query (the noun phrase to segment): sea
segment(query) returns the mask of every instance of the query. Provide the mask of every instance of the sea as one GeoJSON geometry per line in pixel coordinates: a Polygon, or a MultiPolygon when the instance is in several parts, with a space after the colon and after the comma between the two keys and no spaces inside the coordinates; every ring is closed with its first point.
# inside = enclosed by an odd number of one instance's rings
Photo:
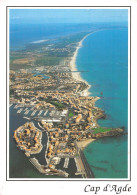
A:
{"type": "MultiPolygon", "coordinates": [[[[98,125],[105,127],[124,127],[126,134],[118,137],[104,138],[100,139],[90,144],[84,149],[84,153],[89,164],[96,178],[110,178],[128,178],[128,136],[129,132],[128,125],[128,28],[110,28],[112,29],[103,30],[90,34],[82,43],[83,46],[79,49],[76,61],[78,71],[85,70],[88,72],[81,72],[82,78],[86,80],[91,86],[90,90],[91,96],[98,96],[102,98],[96,102],[96,106],[101,108],[106,113],[106,120],[98,120],[98,125]]],[[[10,106],[10,111],[9,146],[10,144],[9,153],[9,178],[44,178],[48,177],[39,173],[28,160],[24,153],[17,148],[13,138],[13,133],[15,129],[27,121],[28,120],[22,118],[22,116],[16,114],[14,109],[10,106]]],[[[24,49],[26,44],[36,41],[57,37],[56,29],[58,32],[58,36],[67,35],[69,32],[69,28],[58,28],[54,26],[44,27],[35,25],[23,26],[14,24],[10,26],[10,50],[24,49]]],[[[71,26],[70,31],[72,34],[78,31],[78,29],[71,26]]]]}
{"type": "MultiPolygon", "coordinates": [[[[92,96],[99,96],[100,100],[97,101],[95,105],[105,111],[106,116],[106,120],[98,120],[98,124],[103,127],[124,127],[126,133],[128,133],[128,29],[124,29],[114,29],[99,31],[92,34],[87,37],[83,42],[83,47],[79,49],[76,61],[77,67],[80,71],[84,69],[89,72],[81,72],[81,77],[85,80],[91,85],[90,92],[92,96]]],[[[90,144],[84,149],[84,153],[90,166],[94,173],[96,178],[128,178],[128,161],[127,157],[128,145],[128,134],[117,137],[100,139],[90,144]]]]}

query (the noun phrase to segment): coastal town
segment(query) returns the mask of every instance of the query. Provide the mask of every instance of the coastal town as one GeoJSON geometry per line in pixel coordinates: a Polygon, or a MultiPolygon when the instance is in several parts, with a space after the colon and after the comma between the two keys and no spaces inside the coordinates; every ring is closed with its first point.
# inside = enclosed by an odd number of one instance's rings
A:
{"type": "MultiPolygon", "coordinates": [[[[16,128],[13,137],[18,148],[22,150],[39,172],[46,175],[55,175],[61,177],[70,177],[68,168],[69,164],[69,161],[73,159],[76,167],[73,174],[81,178],[91,178],[95,176],[88,164],[84,155],[83,150],[88,144],[100,138],[108,136],[117,136],[123,134],[124,130],[121,128],[110,128],[100,127],[97,122],[101,118],[105,119],[106,116],[103,110],[95,106],[95,103],[102,97],[91,96],[89,92],[90,85],[80,77],[80,73],[76,68],[76,64],[75,64],[77,53],[82,44],[83,41],[91,32],[83,36],[78,42],[73,45],[71,42],[62,49],[57,48],[52,51],[50,46],[47,47],[47,51],[52,53],[56,51],[61,52],[66,52],[70,51],[69,55],[61,60],[59,64],[54,64],[54,66],[49,65],[37,64],[34,65],[35,56],[39,54],[34,52],[33,57],[31,54],[31,59],[16,59],[12,62],[12,66],[17,63],[21,63],[22,65],[20,69],[11,68],[10,73],[10,106],[13,106],[17,113],[17,114],[21,115],[29,121],[18,128],[16,128]],[[45,131],[47,135],[47,139],[45,142],[46,147],[44,152],[45,164],[40,164],[38,160],[35,156],[35,154],[40,154],[43,148],[42,141],[42,136],[45,131]],[[29,63],[28,68],[22,68],[25,63],[29,63]],[[59,166],[62,160],[64,159],[62,167],[59,166]],[[34,125],[37,121],[37,127],[34,125]]],[[[26,56],[30,56],[29,51],[28,50],[26,56]]]]}

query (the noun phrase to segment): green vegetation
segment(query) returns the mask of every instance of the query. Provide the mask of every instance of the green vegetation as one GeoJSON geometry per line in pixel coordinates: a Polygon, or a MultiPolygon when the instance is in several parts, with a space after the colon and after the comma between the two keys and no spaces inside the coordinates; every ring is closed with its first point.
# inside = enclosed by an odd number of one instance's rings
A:
{"type": "Polygon", "coordinates": [[[20,51],[11,51],[10,54],[10,63],[11,63],[15,60],[20,59],[28,57],[27,56],[26,52],[20,51]]]}
{"type": "MultiPolygon", "coordinates": [[[[59,37],[58,39],[54,40],[50,39],[47,41],[42,43],[34,44],[28,44],[25,49],[16,51],[11,51],[10,54],[10,70],[14,70],[14,71],[22,69],[28,69],[33,67],[31,66],[53,66],[58,65],[62,63],[66,57],[68,57],[72,56],[73,51],[74,52],[78,42],[88,33],[86,32],[81,32],[72,35],[59,37]],[[28,63],[23,63],[23,58],[24,60],[28,59],[28,63]],[[21,64],[18,60],[18,59],[20,60],[21,58],[22,62],[21,64]],[[29,59],[32,59],[32,61],[29,61],[29,59]],[[16,59],[16,63],[14,62],[16,59]]],[[[86,85],[81,85],[80,89],[81,91],[85,89],[86,87],[86,85]]]]}
{"type": "Polygon", "coordinates": [[[65,107],[65,105],[61,103],[54,101],[50,100],[46,100],[47,103],[49,103],[53,104],[56,108],[60,109],[64,109],[65,107]]]}
{"type": "Polygon", "coordinates": [[[32,67],[31,65],[23,64],[10,64],[10,70],[16,71],[22,69],[28,69],[32,67]]]}
{"type": "Polygon", "coordinates": [[[46,47],[50,44],[51,44],[51,41],[50,40],[45,42],[39,43],[37,43],[33,44],[35,43],[30,43],[26,45],[26,49],[27,51],[31,51],[34,50],[32,51],[37,50],[41,50],[41,48],[46,47]]]}
{"type": "Polygon", "coordinates": [[[70,110],[68,115],[70,118],[74,116],[73,112],[70,110]]]}
{"type": "Polygon", "coordinates": [[[52,66],[59,65],[60,64],[60,60],[61,61],[65,58],[60,57],[48,56],[44,55],[38,58],[37,59],[34,63],[35,65],[40,66],[52,66]]]}
{"type": "MultiPolygon", "coordinates": [[[[78,33],[71,35],[60,38],[60,39],[59,43],[55,44],[60,48],[62,48],[69,44],[74,44],[78,42],[86,35],[87,35],[87,32],[80,32],[82,33],[78,33]]],[[[72,45],[71,46],[72,48],[72,45]]]]}
{"type": "Polygon", "coordinates": [[[19,59],[20,59],[20,57],[14,56],[10,56],[10,63],[12,64],[14,60],[19,59]]]}
{"type": "Polygon", "coordinates": [[[93,128],[92,130],[94,131],[93,134],[101,133],[111,131],[113,129],[111,128],[97,127],[99,128],[93,128]]]}

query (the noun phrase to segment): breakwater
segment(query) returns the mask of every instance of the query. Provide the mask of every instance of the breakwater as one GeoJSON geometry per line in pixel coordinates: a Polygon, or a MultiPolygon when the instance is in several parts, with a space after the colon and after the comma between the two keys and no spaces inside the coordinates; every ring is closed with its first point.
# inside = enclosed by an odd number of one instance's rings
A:
{"type": "Polygon", "coordinates": [[[94,178],[94,174],[89,165],[86,158],[85,157],[85,156],[82,150],[80,150],[79,153],[80,153],[80,157],[82,161],[85,171],[85,178],[94,178]]]}

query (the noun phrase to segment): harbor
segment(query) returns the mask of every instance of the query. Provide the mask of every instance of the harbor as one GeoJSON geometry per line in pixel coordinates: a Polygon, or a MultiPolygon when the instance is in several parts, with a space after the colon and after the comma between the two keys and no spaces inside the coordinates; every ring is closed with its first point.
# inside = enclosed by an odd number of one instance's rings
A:
{"type": "Polygon", "coordinates": [[[59,111],[54,109],[48,108],[47,108],[43,110],[37,109],[30,105],[29,107],[28,104],[10,104],[10,106],[11,106],[16,110],[17,114],[21,114],[23,116],[34,119],[42,119],[49,122],[51,121],[52,122],[61,122],[63,117],[66,117],[68,113],[68,111],[67,110],[59,111]]]}
{"type": "MultiPolygon", "coordinates": [[[[11,117],[14,117],[15,122],[17,119],[18,123],[11,123],[10,128],[12,130],[10,133],[10,146],[12,157],[14,158],[15,155],[18,155],[20,158],[14,161],[15,164],[18,168],[18,172],[10,172],[10,176],[13,177],[19,177],[19,175],[23,175],[27,174],[27,170],[31,171],[32,169],[33,173],[32,175],[31,173],[31,177],[39,177],[44,178],[51,177],[51,178],[55,175],[52,173],[46,173],[44,168],[42,167],[46,167],[47,163],[45,158],[45,154],[48,146],[47,143],[47,133],[43,131],[43,129],[37,124],[39,123],[34,120],[33,122],[36,127],[42,131],[42,143],[43,147],[40,153],[38,154],[32,154],[30,158],[24,156],[23,151],[20,151],[19,148],[17,148],[13,139],[13,134],[14,129],[18,127],[19,125],[24,124],[25,120],[27,122],[28,120],[23,117],[22,116],[21,114],[17,113],[15,108],[19,108],[20,109],[17,105],[12,105],[10,108],[11,117]],[[23,163],[26,168],[25,169],[20,169],[20,165],[22,168],[22,164],[23,163]],[[34,167],[30,165],[32,164],[35,166],[34,167]],[[20,160],[23,162],[21,163],[20,160]],[[28,166],[28,170],[27,168],[28,166]],[[23,170],[23,174],[22,171],[23,170]]],[[[66,157],[67,158],[61,158],[56,167],[56,168],[64,171],[69,174],[67,176],[69,178],[82,178],[82,171],[80,165],[79,166],[79,170],[74,158],[70,158],[66,157]]],[[[67,175],[59,174],[55,174],[56,176],[65,178],[66,176],[67,175]]],[[[11,122],[14,120],[10,120],[11,122]]]]}

